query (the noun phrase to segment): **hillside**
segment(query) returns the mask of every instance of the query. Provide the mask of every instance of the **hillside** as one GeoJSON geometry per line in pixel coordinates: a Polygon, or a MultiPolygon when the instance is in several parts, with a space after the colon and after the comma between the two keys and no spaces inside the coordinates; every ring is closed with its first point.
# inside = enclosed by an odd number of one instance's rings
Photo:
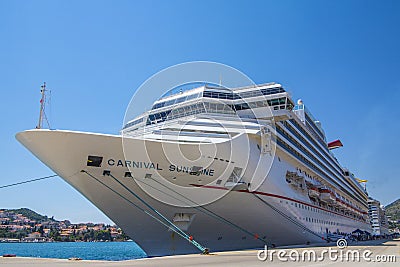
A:
{"type": "Polygon", "coordinates": [[[126,241],[129,237],[124,234],[123,231],[116,226],[112,226],[101,223],[96,224],[92,223],[85,223],[71,224],[69,220],[65,220],[59,221],[44,215],[39,214],[36,212],[27,208],[22,208],[18,209],[0,209],[0,242],[9,242],[12,238],[15,242],[16,238],[19,242],[44,242],[63,241],[67,242],[76,241],[126,241]]]}
{"type": "Polygon", "coordinates": [[[391,216],[391,220],[395,220],[399,221],[400,219],[400,199],[397,200],[390,204],[385,207],[386,208],[386,212],[387,216],[391,216]]]}
{"type": "Polygon", "coordinates": [[[10,212],[17,214],[20,214],[25,217],[31,220],[38,221],[36,222],[52,221],[56,221],[52,218],[48,218],[48,217],[37,213],[27,208],[22,208],[18,209],[7,209],[3,211],[10,212]]]}

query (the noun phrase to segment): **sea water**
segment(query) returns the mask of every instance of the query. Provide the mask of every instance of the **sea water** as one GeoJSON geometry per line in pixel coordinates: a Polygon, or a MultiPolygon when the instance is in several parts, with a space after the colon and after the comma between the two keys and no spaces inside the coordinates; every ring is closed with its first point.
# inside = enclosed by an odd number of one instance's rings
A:
{"type": "Polygon", "coordinates": [[[15,254],[21,257],[55,258],[66,259],[75,257],[84,259],[85,260],[106,260],[115,261],[142,258],[146,257],[145,252],[134,242],[53,242],[51,243],[0,243],[0,256],[7,254],[15,254]]]}

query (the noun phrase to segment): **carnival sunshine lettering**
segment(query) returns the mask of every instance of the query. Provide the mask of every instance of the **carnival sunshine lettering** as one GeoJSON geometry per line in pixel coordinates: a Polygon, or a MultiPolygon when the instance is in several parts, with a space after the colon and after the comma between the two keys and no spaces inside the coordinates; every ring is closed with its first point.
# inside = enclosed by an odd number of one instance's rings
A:
{"type": "Polygon", "coordinates": [[[109,166],[126,167],[133,168],[148,169],[163,170],[159,165],[158,163],[148,162],[141,162],[125,160],[119,160],[109,159],[107,162],[109,166]]]}
{"type": "Polygon", "coordinates": [[[191,175],[200,175],[213,176],[214,174],[214,169],[203,169],[197,172],[192,172],[192,168],[190,167],[184,166],[180,166],[172,165],[172,163],[169,167],[169,171],[172,172],[183,172],[187,173],[191,175]]]}
{"type": "MultiPolygon", "coordinates": [[[[107,164],[110,166],[115,167],[124,167],[142,169],[153,169],[159,171],[164,170],[160,167],[159,163],[149,162],[134,161],[126,160],[116,160],[112,158],[111,158],[107,160],[107,164]]],[[[203,169],[199,171],[195,172],[192,171],[192,167],[184,166],[179,166],[171,164],[168,169],[171,172],[183,173],[187,173],[191,175],[197,175],[214,176],[214,169],[203,169]]]]}

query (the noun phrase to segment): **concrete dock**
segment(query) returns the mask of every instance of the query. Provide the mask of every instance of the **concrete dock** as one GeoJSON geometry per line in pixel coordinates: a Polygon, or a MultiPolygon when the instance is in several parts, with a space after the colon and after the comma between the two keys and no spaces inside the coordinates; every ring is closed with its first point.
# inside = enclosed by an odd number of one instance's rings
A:
{"type": "Polygon", "coordinates": [[[324,246],[291,247],[270,249],[261,253],[260,250],[251,250],[213,253],[209,255],[199,255],[195,254],[189,255],[171,256],[150,258],[122,261],[93,261],[81,260],[77,261],[61,259],[51,259],[29,258],[18,257],[12,258],[0,257],[0,265],[14,267],[67,267],[71,266],[76,267],[94,266],[105,267],[134,266],[203,266],[211,267],[216,266],[291,266],[341,266],[345,265],[350,266],[400,266],[400,239],[393,240],[377,240],[371,241],[350,243],[346,248],[338,248],[335,244],[324,246]],[[268,258],[264,260],[266,253],[268,254],[268,258]]]}

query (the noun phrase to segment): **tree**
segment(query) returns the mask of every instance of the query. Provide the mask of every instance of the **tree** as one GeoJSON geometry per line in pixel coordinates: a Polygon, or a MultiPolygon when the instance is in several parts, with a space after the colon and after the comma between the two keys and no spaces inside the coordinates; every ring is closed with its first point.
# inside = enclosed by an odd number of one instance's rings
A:
{"type": "Polygon", "coordinates": [[[42,225],[41,225],[38,230],[38,231],[41,235],[42,237],[44,234],[44,230],[42,225]]]}

